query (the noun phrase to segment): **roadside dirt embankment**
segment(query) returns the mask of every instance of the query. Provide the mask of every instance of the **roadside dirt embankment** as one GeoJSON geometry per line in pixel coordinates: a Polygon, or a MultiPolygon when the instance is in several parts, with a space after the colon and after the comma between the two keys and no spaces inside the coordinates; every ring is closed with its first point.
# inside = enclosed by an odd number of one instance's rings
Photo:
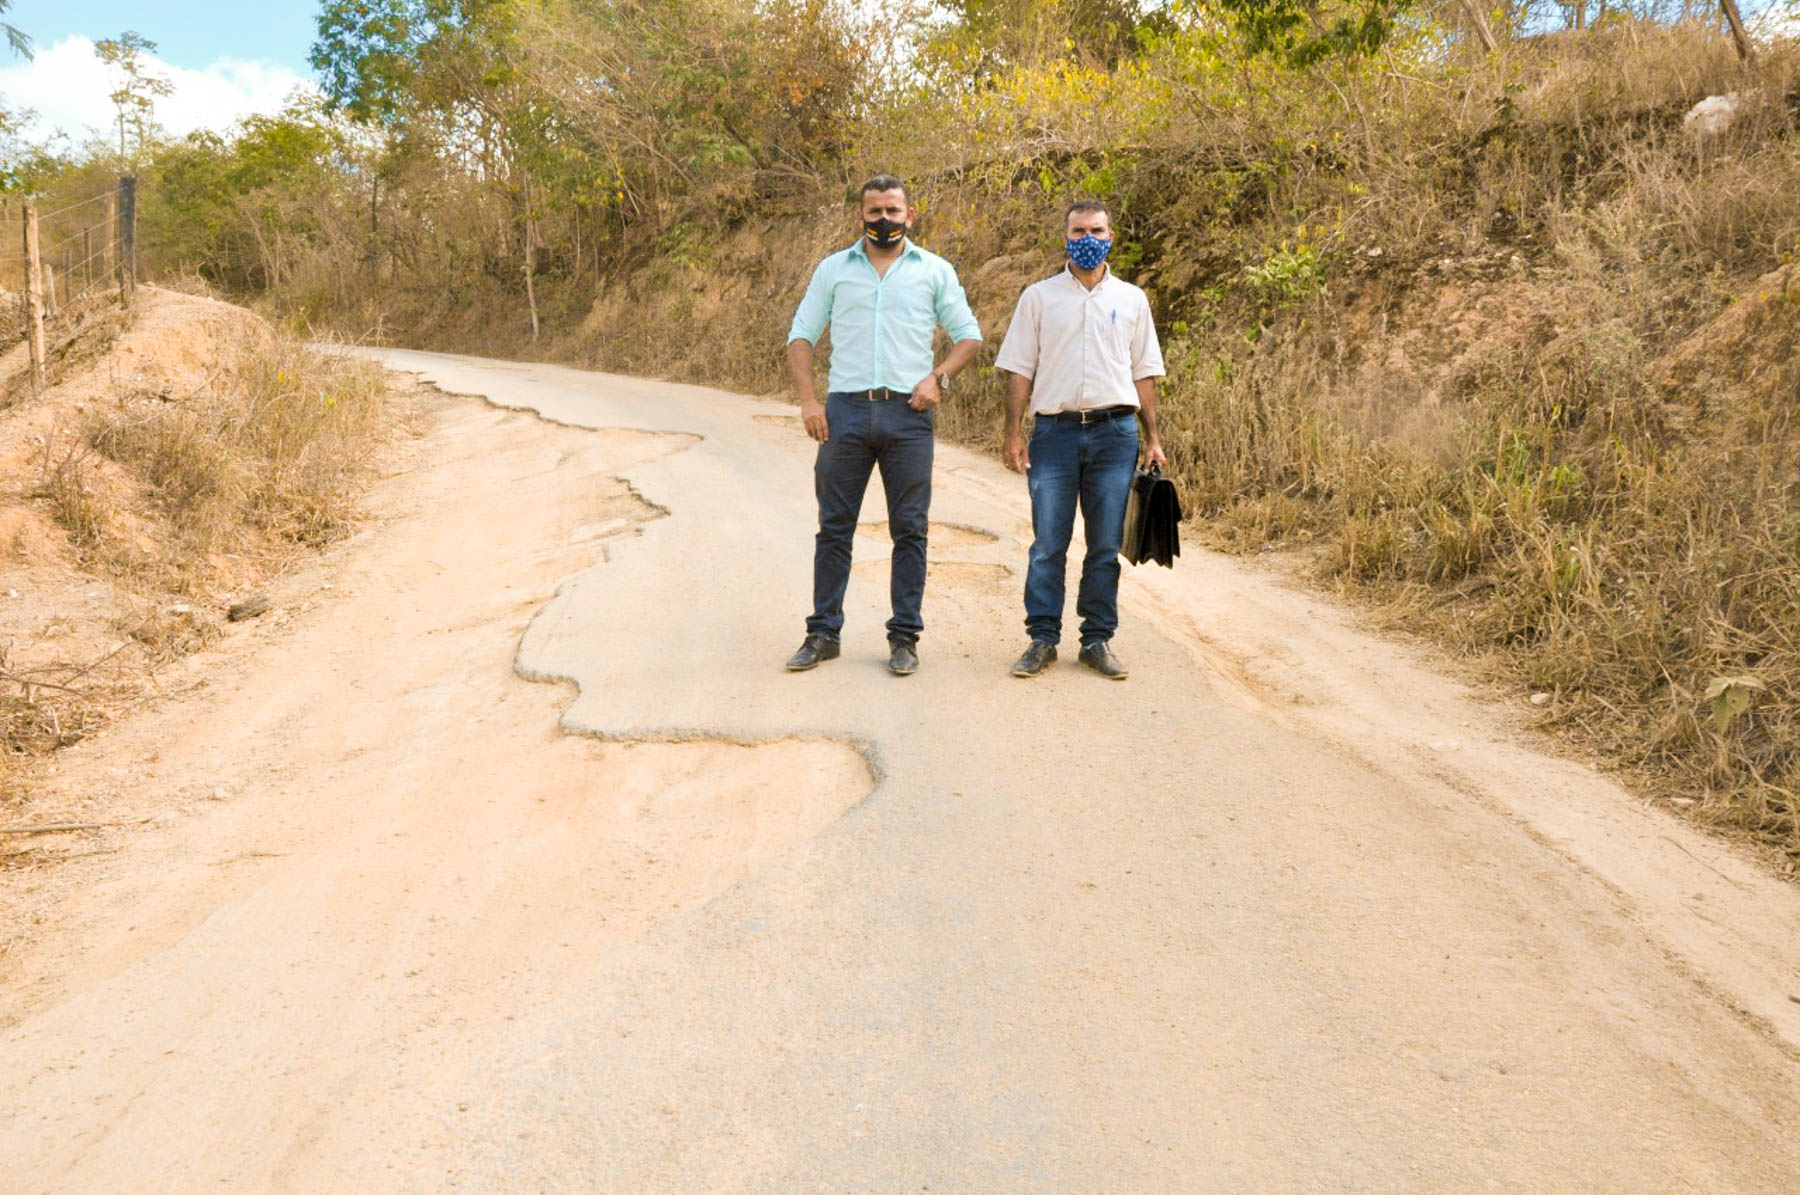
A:
{"type": "MultiPolygon", "coordinates": [[[[398,409],[384,402],[380,373],[366,364],[322,355],[286,339],[242,307],[145,286],[128,313],[99,298],[70,313],[53,341],[47,387],[34,389],[23,344],[0,358],[0,821],[11,822],[32,762],[81,741],[109,718],[157,689],[163,669],[218,639],[230,624],[269,612],[259,587],[353,526],[358,494],[375,472],[376,455],[399,431],[398,409]]],[[[39,836],[0,838],[0,855],[16,864],[53,856],[59,847],[39,836]]]]}

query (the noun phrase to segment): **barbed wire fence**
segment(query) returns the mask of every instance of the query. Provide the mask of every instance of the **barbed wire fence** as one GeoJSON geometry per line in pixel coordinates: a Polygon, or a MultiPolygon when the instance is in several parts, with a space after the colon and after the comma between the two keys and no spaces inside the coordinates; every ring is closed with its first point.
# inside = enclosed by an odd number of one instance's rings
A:
{"type": "Polygon", "coordinates": [[[5,328],[7,342],[23,337],[30,347],[32,385],[40,388],[46,379],[47,327],[74,313],[84,298],[115,290],[120,303],[129,306],[136,284],[136,179],[122,176],[114,187],[44,210],[35,198],[11,202],[0,209],[0,286],[18,297],[4,300],[6,323],[16,320],[16,330],[5,328]]]}

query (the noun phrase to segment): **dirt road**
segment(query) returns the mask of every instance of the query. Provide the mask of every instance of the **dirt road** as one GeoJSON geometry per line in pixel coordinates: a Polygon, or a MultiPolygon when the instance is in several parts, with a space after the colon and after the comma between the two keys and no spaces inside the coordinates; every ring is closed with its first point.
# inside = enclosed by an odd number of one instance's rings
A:
{"type": "Polygon", "coordinates": [[[885,547],[877,527],[859,545],[843,658],[805,675],[780,670],[801,635],[811,555],[810,451],[790,408],[708,391],[539,367],[394,352],[393,364],[528,414],[450,399],[408,472],[383,486],[376,525],[276,596],[295,616],[235,641],[210,681],[69,754],[58,777],[67,796],[104,791],[115,817],[156,813],[58,891],[38,941],[9,958],[0,1003],[0,1188],[9,1191],[691,1191],[1794,1190],[1800,1181],[1800,897],[1581,767],[1535,755],[1496,709],[1258,567],[1190,554],[1174,572],[1129,571],[1119,648],[1135,675],[1115,685],[1066,662],[1032,683],[1005,675],[1022,642],[1023,484],[991,462],[941,446],[921,673],[901,680],[884,672],[885,547]]]}

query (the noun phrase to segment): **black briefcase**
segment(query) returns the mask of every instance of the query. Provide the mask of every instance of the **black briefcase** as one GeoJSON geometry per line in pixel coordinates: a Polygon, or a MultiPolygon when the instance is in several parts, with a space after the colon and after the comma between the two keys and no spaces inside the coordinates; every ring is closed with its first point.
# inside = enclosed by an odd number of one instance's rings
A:
{"type": "Polygon", "coordinates": [[[1154,465],[1135,473],[1128,500],[1121,554],[1134,565],[1153,560],[1165,567],[1172,567],[1173,559],[1180,554],[1179,540],[1180,502],[1173,482],[1154,465]]]}

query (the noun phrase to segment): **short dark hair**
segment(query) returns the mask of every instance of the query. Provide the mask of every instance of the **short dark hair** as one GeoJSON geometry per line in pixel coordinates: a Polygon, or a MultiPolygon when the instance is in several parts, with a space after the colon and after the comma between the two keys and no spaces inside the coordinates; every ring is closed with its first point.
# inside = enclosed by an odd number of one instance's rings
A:
{"type": "Polygon", "coordinates": [[[904,182],[897,177],[889,174],[879,174],[872,177],[861,186],[859,193],[859,204],[871,192],[899,191],[909,200],[904,182]]]}
{"type": "Polygon", "coordinates": [[[1106,215],[1111,222],[1111,212],[1104,201],[1092,198],[1085,198],[1074,201],[1066,210],[1064,219],[1065,227],[1070,217],[1079,212],[1092,212],[1106,215]]]}

